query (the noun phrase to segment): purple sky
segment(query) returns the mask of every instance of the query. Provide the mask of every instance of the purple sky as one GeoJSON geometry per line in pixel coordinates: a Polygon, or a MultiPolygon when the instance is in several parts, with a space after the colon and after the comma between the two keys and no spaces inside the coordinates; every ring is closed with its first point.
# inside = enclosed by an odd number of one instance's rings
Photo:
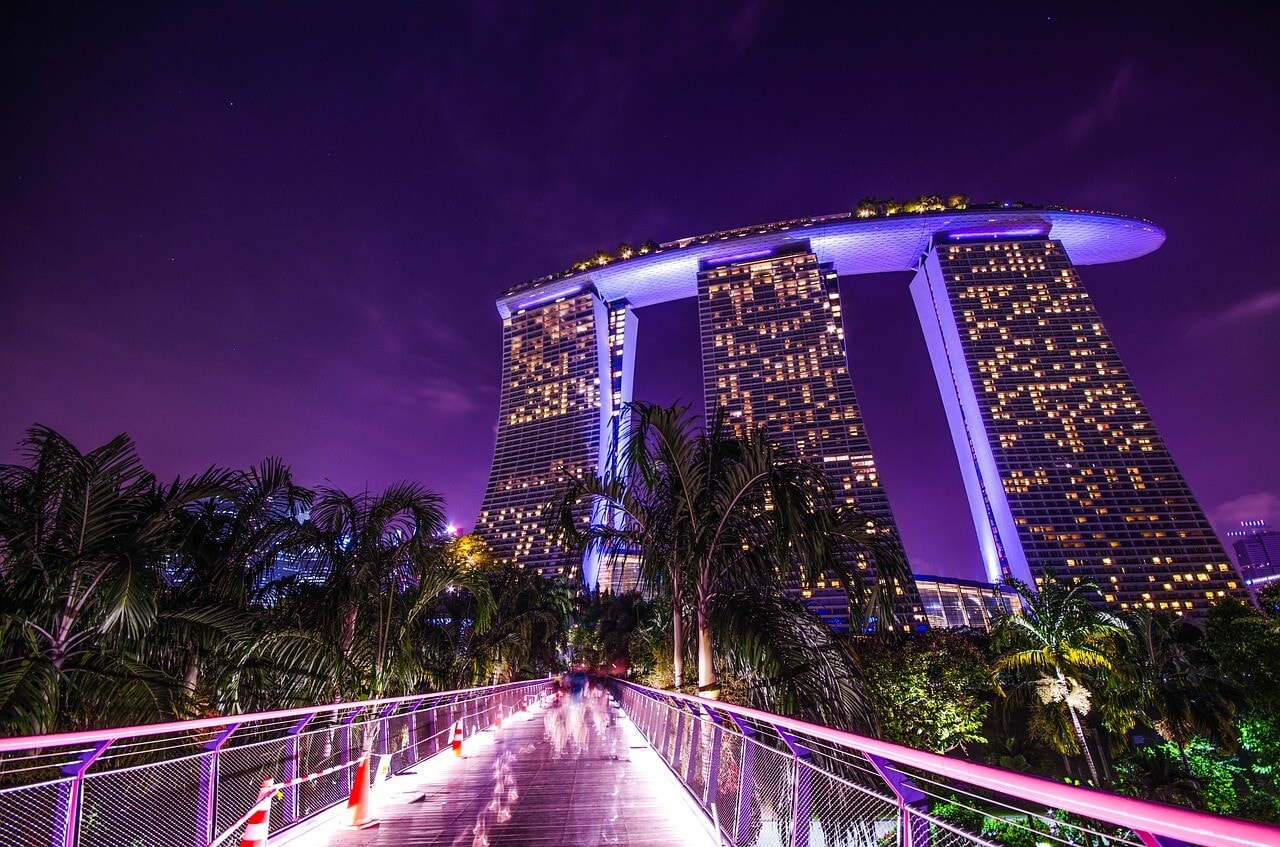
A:
{"type": "MultiPolygon", "coordinates": [[[[1083,278],[1154,419],[1219,532],[1245,516],[1280,520],[1280,386],[1280,280],[1269,257],[1280,217],[1280,15],[1207,5],[1183,15],[1176,4],[966,3],[701,4],[449,5],[164,4],[127,14],[118,6],[16,2],[0,13],[0,461],[17,461],[16,443],[35,421],[56,427],[85,449],[127,430],[149,466],[165,477],[283,456],[302,483],[378,489],[399,478],[419,481],[445,494],[452,518],[470,527],[479,508],[493,447],[501,353],[497,293],[623,241],[664,240],[776,219],[848,211],[860,197],[966,193],[976,201],[1023,200],[1108,210],[1152,219],[1169,232],[1162,250],[1129,264],[1083,268],[1083,278]]],[[[976,575],[979,559],[940,403],[903,276],[862,277],[844,284],[852,373],[889,494],[916,571],[976,575]]],[[[641,311],[637,397],[701,402],[695,304],[688,301],[641,311]]]]}

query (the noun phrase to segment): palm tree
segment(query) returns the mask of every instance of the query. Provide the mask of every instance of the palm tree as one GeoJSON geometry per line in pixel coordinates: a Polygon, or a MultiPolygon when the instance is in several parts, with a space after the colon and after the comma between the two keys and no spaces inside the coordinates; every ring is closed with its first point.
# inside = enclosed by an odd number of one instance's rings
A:
{"type": "Polygon", "coordinates": [[[226,684],[240,677],[225,673],[238,667],[267,642],[288,636],[261,626],[261,604],[270,589],[270,578],[277,562],[294,541],[302,525],[299,516],[310,505],[312,492],[294,485],[288,468],[279,459],[271,458],[248,470],[231,475],[223,496],[206,499],[178,514],[177,546],[167,563],[157,642],[175,651],[185,687],[194,695],[201,687],[219,711],[239,711],[239,687],[226,684]],[[206,687],[200,684],[206,674],[212,677],[206,687]]]}
{"type": "Polygon", "coordinates": [[[685,602],[688,539],[678,516],[688,498],[684,486],[689,482],[671,468],[692,468],[696,458],[687,406],[662,407],[634,402],[623,414],[638,414],[639,421],[631,436],[621,474],[602,477],[589,477],[572,484],[554,512],[556,537],[573,551],[594,546],[606,556],[639,555],[641,576],[649,585],[660,587],[671,600],[672,670],[675,689],[683,685],[685,602]],[[593,509],[600,520],[591,520],[584,510],[593,509]],[[579,525],[585,520],[591,521],[585,528],[579,525]]]}
{"type": "Polygon", "coordinates": [[[289,604],[301,625],[324,634],[332,650],[338,696],[384,697],[394,689],[412,688],[421,671],[406,654],[411,642],[409,629],[446,587],[466,578],[433,551],[445,526],[441,497],[415,484],[398,482],[376,496],[367,492],[353,495],[326,486],[319,489],[308,521],[300,534],[303,556],[314,559],[320,587],[295,586],[294,602],[289,604]]]}
{"type": "Polygon", "coordinates": [[[177,514],[185,505],[225,492],[229,474],[212,468],[200,476],[163,486],[141,464],[132,441],[124,434],[85,454],[49,427],[35,426],[21,442],[27,464],[0,466],[0,592],[3,596],[3,664],[0,668],[0,721],[9,731],[47,732],[90,721],[153,720],[160,714],[180,714],[183,691],[165,674],[140,662],[134,649],[158,620],[157,596],[177,514]]]}
{"type": "Polygon", "coordinates": [[[1165,614],[1156,614],[1146,610],[1136,610],[1129,615],[1128,622],[1132,637],[1133,657],[1137,672],[1133,685],[1141,709],[1150,724],[1162,738],[1177,745],[1184,769],[1191,774],[1185,748],[1195,735],[1203,736],[1220,749],[1233,750],[1238,742],[1239,731],[1235,723],[1240,697],[1238,690],[1219,670],[1216,663],[1203,645],[1203,632],[1195,625],[1165,614]]]}
{"type": "Polygon", "coordinates": [[[1034,686],[1042,703],[1062,703],[1065,707],[1077,742],[1085,758],[1095,785],[1101,785],[1095,763],[1086,741],[1080,718],[1088,712],[1092,693],[1086,684],[1091,678],[1123,675],[1115,644],[1128,630],[1121,619],[1092,605],[1088,595],[1099,593],[1095,585],[1085,582],[1066,584],[1047,574],[1038,592],[1015,578],[1005,582],[1019,594],[1023,606],[1019,613],[1000,617],[993,624],[992,642],[999,655],[993,666],[997,674],[1007,672],[1031,675],[1030,684],[1034,686]]]}
{"type": "MultiPolygon", "coordinates": [[[[716,689],[716,644],[724,653],[751,642],[753,651],[790,648],[790,642],[774,639],[744,641],[741,635],[748,621],[757,626],[769,616],[755,611],[779,611],[772,602],[793,574],[809,585],[823,573],[834,572],[851,596],[851,603],[859,603],[867,596],[852,550],[881,546],[863,516],[832,504],[829,485],[816,467],[779,451],[760,430],[738,436],[720,411],[700,433],[694,434],[687,407],[661,407],[637,402],[632,408],[638,413],[622,478],[585,480],[571,490],[559,508],[562,536],[639,554],[646,579],[667,589],[671,597],[675,684],[680,685],[683,660],[684,604],[691,602],[697,635],[698,683],[702,691],[716,689]],[[595,501],[597,519],[581,530],[583,501],[595,501]],[[716,638],[717,627],[735,633],[733,638],[716,638]]],[[[817,649],[817,642],[804,634],[793,656],[806,644],[817,649]]],[[[779,668],[793,663],[779,652],[773,658],[779,668]]],[[[830,655],[844,655],[835,645],[830,655]]]]}

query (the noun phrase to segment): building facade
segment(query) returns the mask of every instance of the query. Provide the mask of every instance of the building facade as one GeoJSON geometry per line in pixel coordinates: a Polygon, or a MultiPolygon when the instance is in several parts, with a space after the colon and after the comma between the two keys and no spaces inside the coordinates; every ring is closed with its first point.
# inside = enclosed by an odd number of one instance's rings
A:
{"type": "MultiPolygon", "coordinates": [[[[1048,207],[991,206],[866,219],[850,214],[791,220],[700,236],[608,256],[509,289],[497,303],[504,325],[503,383],[494,462],[477,529],[498,554],[551,576],[574,576],[579,566],[553,545],[548,530],[549,507],[573,477],[619,472],[618,454],[629,433],[621,409],[630,400],[637,309],[678,299],[698,297],[707,407],[726,406],[737,425],[764,424],[772,436],[800,455],[822,463],[846,497],[896,535],[848,372],[836,280],[892,271],[915,272],[911,288],[949,420],[989,583],[1011,576],[1032,584],[1047,573],[1098,583],[1110,605],[1200,614],[1211,600],[1245,591],[1136,392],[1079,278],[1077,266],[1135,259],[1160,247],[1165,233],[1151,223],[1121,216],[1048,207]]],[[[598,551],[581,561],[583,583],[594,588],[600,580],[598,551]]],[[[832,615],[839,589],[826,584],[816,606],[832,615]]],[[[603,576],[610,586],[629,581],[613,571],[603,576]]]]}
{"type": "Polygon", "coordinates": [[[1243,520],[1239,528],[1226,532],[1235,552],[1240,573],[1246,584],[1255,591],[1280,580],[1280,532],[1268,528],[1264,519],[1243,520]]]}
{"type": "Polygon", "coordinates": [[[1060,578],[1096,582],[1110,605],[1198,614],[1214,599],[1242,593],[1240,581],[1137,393],[1062,243],[1042,231],[1011,235],[981,232],[942,235],[925,257],[911,286],[948,415],[990,581],[1011,577],[1030,584],[1053,572],[1060,578]]]}
{"type": "MultiPolygon", "coordinates": [[[[475,531],[491,545],[495,556],[520,563],[546,577],[579,578],[582,562],[571,560],[552,538],[552,506],[571,481],[599,471],[619,428],[618,407],[629,398],[633,357],[623,355],[634,341],[635,319],[623,303],[610,308],[592,287],[543,302],[536,302],[503,318],[504,355],[500,407],[494,460],[475,531]]],[[[586,579],[595,580],[594,560],[586,562],[586,579]]]]}
{"type": "MultiPolygon", "coordinates": [[[[868,529],[885,534],[889,544],[901,547],[888,499],[882,488],[848,370],[838,280],[832,265],[820,262],[807,241],[795,241],[778,249],[704,262],[698,274],[698,301],[706,415],[723,408],[730,426],[739,434],[762,425],[770,438],[793,454],[821,467],[834,485],[838,503],[859,508],[869,518],[868,529]]],[[[836,629],[859,628],[862,624],[850,619],[847,596],[833,573],[827,575],[815,585],[792,588],[836,629]]],[[[920,610],[912,586],[899,588],[900,623],[909,625],[920,610]]],[[[866,573],[868,586],[875,577],[875,563],[864,554],[848,564],[866,573]]]]}
{"type": "Polygon", "coordinates": [[[974,580],[925,575],[916,575],[916,585],[930,628],[962,628],[989,631],[995,618],[1002,615],[1015,614],[1021,610],[1021,600],[1014,591],[1000,585],[974,580]]]}

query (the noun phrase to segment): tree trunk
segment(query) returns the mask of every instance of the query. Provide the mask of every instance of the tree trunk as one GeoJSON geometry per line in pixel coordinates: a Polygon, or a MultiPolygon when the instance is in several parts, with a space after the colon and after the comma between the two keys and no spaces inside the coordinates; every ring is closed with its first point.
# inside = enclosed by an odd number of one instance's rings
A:
{"type": "Polygon", "coordinates": [[[715,686],[717,679],[714,663],[711,634],[708,623],[700,612],[698,624],[698,684],[700,692],[709,697],[715,697],[715,693],[708,690],[715,686]]]}
{"type": "MultiPolygon", "coordinates": [[[[1076,711],[1069,701],[1064,701],[1070,715],[1074,730],[1086,760],[1095,787],[1101,788],[1102,786],[1096,767],[1076,711]]],[[[1059,670],[1057,674],[1058,679],[1063,685],[1067,691],[1067,682],[1059,670]]]]}
{"type": "Polygon", "coordinates": [[[187,650],[187,666],[184,675],[184,686],[188,692],[194,693],[198,682],[200,666],[200,661],[197,649],[192,645],[188,645],[187,650]]]}
{"type": "Polygon", "coordinates": [[[678,689],[682,686],[683,668],[683,623],[680,604],[673,599],[673,688],[678,689]]]}

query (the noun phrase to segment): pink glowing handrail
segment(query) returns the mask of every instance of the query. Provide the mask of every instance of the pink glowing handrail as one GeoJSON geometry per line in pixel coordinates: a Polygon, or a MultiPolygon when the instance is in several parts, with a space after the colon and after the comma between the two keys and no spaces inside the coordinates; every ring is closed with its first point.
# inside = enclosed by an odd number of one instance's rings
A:
{"type": "Polygon", "coordinates": [[[400,697],[301,707],[275,711],[221,716],[198,719],[48,735],[0,738],[0,753],[23,751],[54,747],[78,747],[115,739],[144,737],[225,727],[231,724],[242,724],[340,711],[357,710],[373,706],[397,704],[433,698],[494,691],[535,684],[540,680],[535,680],[496,686],[487,686],[426,694],[418,694],[400,697]]]}
{"type": "Polygon", "coordinates": [[[899,765],[905,765],[1050,808],[1060,809],[1131,829],[1136,833],[1150,833],[1208,847],[1277,847],[1280,843],[1280,827],[1214,815],[1066,784],[915,749],[748,708],[669,691],[660,691],[629,683],[623,683],[638,690],[657,696],[705,706],[828,741],[839,746],[883,757],[899,765]]]}

